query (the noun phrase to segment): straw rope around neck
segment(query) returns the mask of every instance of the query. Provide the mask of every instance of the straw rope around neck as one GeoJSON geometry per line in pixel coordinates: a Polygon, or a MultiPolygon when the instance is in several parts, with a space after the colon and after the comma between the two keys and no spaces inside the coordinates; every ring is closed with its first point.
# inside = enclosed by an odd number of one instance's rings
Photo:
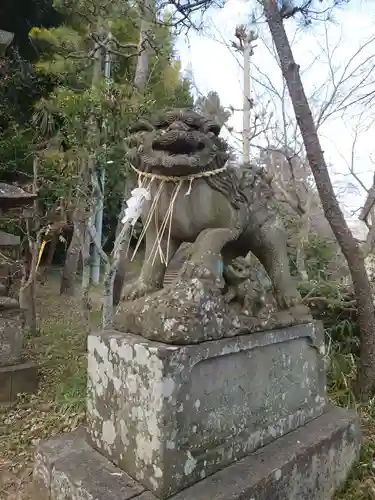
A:
{"type": "Polygon", "coordinates": [[[131,168],[138,174],[138,186],[150,190],[152,184],[154,180],[159,180],[160,182],[150,207],[141,233],[131,258],[133,260],[145,235],[153,217],[154,217],[156,229],[156,236],[155,241],[148,257],[148,261],[152,261],[153,266],[158,253],[162,263],[167,267],[169,260],[169,252],[174,206],[178,195],[185,181],[189,181],[189,187],[184,196],[190,195],[192,188],[192,184],[195,179],[210,177],[219,174],[227,169],[227,163],[225,166],[214,170],[192,174],[185,176],[167,176],[148,172],[144,172],[131,165],[131,168]],[[158,227],[158,205],[163,188],[165,184],[171,182],[176,184],[173,191],[168,208],[160,227],[158,227]],[[165,256],[162,247],[162,239],[168,226],[168,231],[166,243],[165,256]]]}
{"type": "Polygon", "coordinates": [[[223,167],[216,169],[208,171],[200,172],[192,174],[185,176],[171,176],[159,174],[155,174],[151,172],[145,172],[136,168],[132,165],[130,165],[133,171],[137,173],[139,178],[151,179],[155,179],[167,182],[171,182],[178,183],[181,181],[190,181],[201,178],[213,176],[223,172],[229,168],[226,163],[223,167]]]}

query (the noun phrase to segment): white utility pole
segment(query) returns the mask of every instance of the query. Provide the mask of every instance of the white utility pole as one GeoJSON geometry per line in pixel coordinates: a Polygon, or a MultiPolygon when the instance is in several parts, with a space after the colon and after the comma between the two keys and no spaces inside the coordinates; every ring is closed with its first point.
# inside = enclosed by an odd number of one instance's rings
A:
{"type": "MultiPolygon", "coordinates": [[[[105,171],[105,165],[100,165],[97,173],[97,177],[99,189],[98,198],[98,205],[96,210],[95,225],[97,240],[102,243],[103,216],[104,204],[105,171]]],[[[92,283],[96,285],[100,283],[100,270],[101,258],[98,249],[95,244],[93,247],[92,272],[92,283]]],[[[108,84],[111,76],[111,45],[112,35],[109,33],[106,40],[104,71],[106,83],[108,84]]],[[[103,124],[104,133],[106,134],[106,123],[103,124]]],[[[106,165],[111,162],[106,161],[106,165]]],[[[103,148],[106,149],[106,144],[103,148]]]]}
{"type": "Polygon", "coordinates": [[[244,25],[236,26],[235,36],[238,41],[231,42],[235,49],[243,54],[244,62],[243,89],[244,87],[243,104],[243,164],[250,164],[250,136],[251,132],[250,119],[252,104],[251,96],[250,73],[250,65],[251,57],[254,52],[254,48],[253,43],[258,37],[255,30],[249,29],[244,25]]]}

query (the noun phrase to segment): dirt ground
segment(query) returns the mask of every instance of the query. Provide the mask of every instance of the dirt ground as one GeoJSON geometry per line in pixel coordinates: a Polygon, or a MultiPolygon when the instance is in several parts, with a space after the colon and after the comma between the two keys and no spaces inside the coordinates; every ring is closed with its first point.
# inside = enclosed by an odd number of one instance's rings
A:
{"type": "MultiPolygon", "coordinates": [[[[37,291],[37,305],[40,329],[38,336],[26,339],[25,358],[35,361],[40,369],[39,388],[37,394],[19,397],[18,401],[12,407],[0,408],[0,500],[31,500],[31,485],[33,453],[38,442],[59,433],[72,431],[85,421],[86,358],[84,350],[85,340],[85,329],[80,310],[80,298],[59,297],[59,276],[56,272],[49,276],[45,285],[39,285],[37,291]]],[[[375,401],[368,406],[359,409],[362,416],[366,440],[360,461],[354,469],[345,490],[336,496],[336,500],[375,500],[375,401]]],[[[100,322],[100,290],[94,290],[91,294],[93,324],[100,322]]]]}
{"type": "MultiPolygon", "coordinates": [[[[86,362],[84,350],[85,330],[80,310],[80,299],[59,296],[59,281],[58,274],[54,273],[44,285],[39,285],[37,291],[37,303],[40,331],[37,337],[26,339],[24,357],[37,363],[39,370],[39,390],[35,395],[21,396],[16,404],[8,408],[0,408],[0,500],[29,500],[33,453],[38,442],[59,433],[73,430],[83,423],[85,417],[84,408],[86,377],[86,362]]],[[[99,321],[100,294],[94,290],[91,295],[93,307],[93,321],[99,321]]]]}

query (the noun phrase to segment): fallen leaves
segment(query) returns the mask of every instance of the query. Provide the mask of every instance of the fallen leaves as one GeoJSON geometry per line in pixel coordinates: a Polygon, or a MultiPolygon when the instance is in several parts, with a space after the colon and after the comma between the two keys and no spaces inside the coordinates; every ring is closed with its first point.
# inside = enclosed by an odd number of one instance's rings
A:
{"type": "Polygon", "coordinates": [[[71,298],[59,296],[59,284],[56,279],[50,278],[46,285],[38,287],[37,304],[41,319],[41,332],[38,337],[26,339],[25,358],[30,359],[37,363],[39,370],[39,388],[36,394],[28,395],[20,395],[14,405],[0,409],[0,500],[29,500],[29,485],[31,481],[33,456],[36,446],[42,441],[60,433],[73,431],[85,421],[86,356],[82,340],[85,332],[80,311],[80,302],[71,298]],[[48,312],[48,316],[42,315],[42,311],[48,312]]]}

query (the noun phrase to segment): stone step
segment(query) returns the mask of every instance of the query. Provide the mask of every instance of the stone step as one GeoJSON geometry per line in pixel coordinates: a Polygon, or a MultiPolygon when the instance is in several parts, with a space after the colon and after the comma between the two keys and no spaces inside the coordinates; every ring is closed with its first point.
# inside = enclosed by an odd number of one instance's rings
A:
{"type": "Polygon", "coordinates": [[[183,243],[172,258],[168,266],[165,274],[163,283],[163,287],[170,286],[174,284],[181,269],[188,257],[188,253],[191,245],[190,243],[183,243]]]}
{"type": "Polygon", "coordinates": [[[178,276],[179,270],[172,270],[168,271],[168,269],[164,276],[163,287],[164,287],[173,285],[178,276]]]}
{"type": "MultiPolygon", "coordinates": [[[[172,496],[169,500],[241,500],[245,499],[268,500],[330,500],[336,490],[344,483],[352,465],[358,457],[361,441],[358,417],[354,412],[339,408],[332,407],[326,413],[302,427],[261,448],[243,459],[202,480],[177,494],[172,496]]],[[[83,500],[89,498],[104,500],[120,499],[125,500],[159,500],[156,496],[134,480],[124,472],[90,447],[85,440],[84,429],[68,434],[63,434],[40,444],[37,450],[33,478],[33,500],[52,500],[51,491],[55,493],[52,497],[67,500],[83,500]]]]}

